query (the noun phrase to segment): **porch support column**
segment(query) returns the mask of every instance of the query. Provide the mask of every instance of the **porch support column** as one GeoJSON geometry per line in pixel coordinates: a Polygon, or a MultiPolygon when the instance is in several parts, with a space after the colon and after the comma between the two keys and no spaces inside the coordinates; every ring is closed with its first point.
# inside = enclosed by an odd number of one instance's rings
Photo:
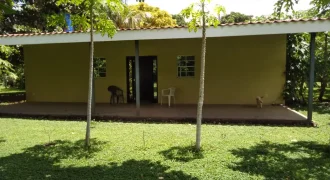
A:
{"type": "Polygon", "coordinates": [[[314,80],[315,62],[315,41],[316,33],[311,33],[310,48],[310,67],[309,84],[308,101],[308,121],[312,122],[313,104],[313,94],[314,80]]]}
{"type": "Polygon", "coordinates": [[[92,87],[93,85],[92,90],[92,104],[91,108],[92,116],[95,115],[95,103],[96,105],[95,100],[95,83],[94,72],[93,74],[93,78],[92,87]]]}
{"type": "Polygon", "coordinates": [[[140,114],[140,75],[139,68],[140,70],[139,63],[139,41],[137,40],[135,40],[135,82],[136,84],[135,89],[136,93],[135,91],[136,97],[136,115],[139,116],[140,114]]]}

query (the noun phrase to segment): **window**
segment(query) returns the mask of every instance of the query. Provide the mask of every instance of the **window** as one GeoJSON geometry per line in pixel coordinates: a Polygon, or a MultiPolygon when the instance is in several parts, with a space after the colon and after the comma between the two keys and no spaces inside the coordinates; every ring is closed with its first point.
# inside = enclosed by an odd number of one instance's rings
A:
{"type": "Polygon", "coordinates": [[[103,58],[94,57],[94,77],[106,77],[106,60],[107,59],[103,58]]]}
{"type": "Polygon", "coordinates": [[[180,77],[194,77],[195,75],[195,57],[193,56],[178,56],[177,59],[178,68],[178,72],[177,76],[180,77]]]}

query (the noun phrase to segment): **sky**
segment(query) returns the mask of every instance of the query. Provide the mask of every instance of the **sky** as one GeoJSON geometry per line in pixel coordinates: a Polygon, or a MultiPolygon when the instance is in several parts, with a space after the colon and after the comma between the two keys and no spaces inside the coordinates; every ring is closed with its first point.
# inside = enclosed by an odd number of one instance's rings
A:
{"type": "MultiPolygon", "coordinates": [[[[264,15],[268,15],[272,13],[274,8],[274,5],[277,0],[212,0],[213,4],[219,4],[225,6],[227,13],[227,14],[233,11],[235,12],[239,12],[244,14],[256,16],[264,15]]],[[[164,10],[168,11],[171,14],[177,14],[183,9],[192,3],[198,1],[196,0],[145,0],[146,3],[153,6],[159,7],[164,10]]],[[[300,0],[299,4],[295,6],[295,10],[305,10],[310,8],[309,4],[311,0],[300,0]]],[[[135,4],[137,0],[127,0],[128,4],[135,4]]]]}

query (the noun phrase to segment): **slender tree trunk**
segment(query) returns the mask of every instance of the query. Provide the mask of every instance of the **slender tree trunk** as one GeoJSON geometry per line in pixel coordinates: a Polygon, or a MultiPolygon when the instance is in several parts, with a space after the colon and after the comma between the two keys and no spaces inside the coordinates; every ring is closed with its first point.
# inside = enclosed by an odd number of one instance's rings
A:
{"type": "Polygon", "coordinates": [[[307,105],[304,94],[305,90],[304,89],[304,85],[306,81],[303,77],[299,85],[299,92],[298,92],[301,98],[300,104],[301,103],[305,105],[306,103],[307,105]]]}
{"type": "Polygon", "coordinates": [[[92,107],[93,89],[93,63],[94,49],[93,30],[93,4],[94,4],[93,0],[91,0],[90,11],[90,22],[91,26],[90,31],[90,55],[89,74],[89,82],[88,91],[87,110],[87,122],[86,133],[85,142],[85,146],[88,147],[90,146],[90,128],[92,112],[92,107]]]}
{"type": "Polygon", "coordinates": [[[321,82],[319,83],[321,83],[319,96],[318,99],[320,102],[323,102],[323,96],[324,96],[327,84],[327,81],[325,77],[323,77],[322,79],[321,77],[321,82]]]}
{"type": "Polygon", "coordinates": [[[204,98],[204,88],[205,72],[205,68],[206,48],[206,36],[205,17],[205,4],[206,3],[202,2],[202,14],[203,12],[202,21],[202,40],[201,59],[201,63],[200,82],[199,97],[197,111],[197,120],[196,139],[196,149],[199,151],[201,147],[201,130],[202,118],[202,114],[204,98]]]}
{"type": "MultiPolygon", "coordinates": [[[[321,82],[320,93],[318,99],[321,103],[323,101],[323,97],[325,92],[329,77],[328,79],[328,76],[330,75],[327,74],[328,72],[326,69],[325,74],[323,74],[323,79],[322,77],[321,82]]],[[[324,60],[326,67],[324,68],[328,68],[328,64],[327,60],[328,56],[327,50],[328,46],[328,35],[329,34],[325,33],[325,38],[324,55],[324,60]]]]}

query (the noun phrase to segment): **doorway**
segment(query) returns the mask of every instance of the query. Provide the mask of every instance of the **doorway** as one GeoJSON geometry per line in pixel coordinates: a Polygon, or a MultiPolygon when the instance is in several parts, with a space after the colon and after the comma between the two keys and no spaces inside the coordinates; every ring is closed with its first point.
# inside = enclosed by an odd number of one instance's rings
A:
{"type": "MultiPolygon", "coordinates": [[[[158,103],[158,84],[157,73],[158,75],[157,66],[157,56],[141,56],[140,55],[139,60],[140,86],[140,102],[143,103],[158,103]]],[[[136,101],[136,86],[135,81],[136,83],[135,70],[135,57],[133,56],[128,56],[126,59],[127,84],[127,99],[128,103],[135,103],[136,101]]]]}

